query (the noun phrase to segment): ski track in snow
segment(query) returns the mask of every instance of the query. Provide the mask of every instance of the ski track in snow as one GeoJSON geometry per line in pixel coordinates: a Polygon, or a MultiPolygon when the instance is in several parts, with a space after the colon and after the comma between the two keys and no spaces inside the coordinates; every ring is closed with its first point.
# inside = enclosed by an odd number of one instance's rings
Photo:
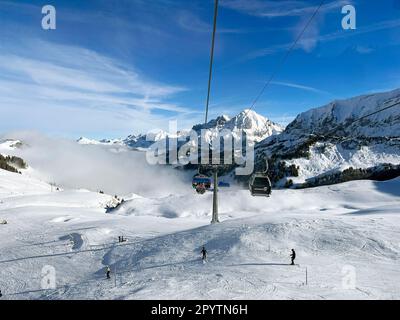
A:
{"type": "Polygon", "coordinates": [[[33,178],[0,170],[0,220],[7,219],[8,225],[0,225],[0,288],[4,294],[3,299],[385,299],[400,299],[400,272],[398,263],[400,256],[400,215],[399,179],[385,182],[355,181],[339,185],[302,190],[276,190],[270,198],[253,198],[245,191],[228,189],[220,191],[220,225],[210,225],[211,194],[196,196],[189,187],[187,194],[173,195],[156,198],[133,197],[111,214],[104,213],[104,205],[112,196],[85,191],[75,190],[52,192],[49,185],[33,178]],[[41,290],[42,268],[46,265],[54,266],[56,272],[57,288],[53,290],[41,290]],[[343,266],[353,266],[356,274],[355,289],[344,289],[343,284],[343,266]],[[296,266],[289,266],[290,248],[295,248],[297,253],[296,266]],[[208,252],[208,263],[202,264],[200,250],[204,244],[208,252]],[[112,269],[112,279],[105,280],[105,266],[112,269]],[[119,235],[123,235],[129,240],[123,244],[117,241],[119,235]],[[304,284],[306,267],[308,272],[308,285],[304,284]]]}

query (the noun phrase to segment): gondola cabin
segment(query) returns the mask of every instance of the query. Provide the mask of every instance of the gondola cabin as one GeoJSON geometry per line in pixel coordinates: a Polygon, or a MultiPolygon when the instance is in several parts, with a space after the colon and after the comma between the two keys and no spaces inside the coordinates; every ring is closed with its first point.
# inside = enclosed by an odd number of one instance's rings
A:
{"type": "Polygon", "coordinates": [[[272,189],[271,181],[270,181],[269,177],[263,174],[255,174],[250,178],[249,183],[249,189],[252,196],[264,196],[268,197],[271,195],[272,189]]]}
{"type": "Polygon", "coordinates": [[[211,188],[211,178],[205,175],[201,174],[198,174],[194,176],[192,180],[192,186],[196,191],[196,192],[200,194],[204,194],[205,192],[211,188]]]}

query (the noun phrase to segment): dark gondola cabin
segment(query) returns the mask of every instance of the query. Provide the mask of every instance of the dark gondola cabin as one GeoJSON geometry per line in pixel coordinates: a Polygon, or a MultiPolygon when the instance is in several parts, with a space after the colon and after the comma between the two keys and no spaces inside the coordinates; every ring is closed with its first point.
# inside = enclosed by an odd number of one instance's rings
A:
{"type": "Polygon", "coordinates": [[[269,177],[263,174],[255,174],[250,178],[249,183],[249,189],[250,191],[252,196],[265,196],[269,197],[271,195],[272,189],[271,181],[270,181],[269,177]]]}

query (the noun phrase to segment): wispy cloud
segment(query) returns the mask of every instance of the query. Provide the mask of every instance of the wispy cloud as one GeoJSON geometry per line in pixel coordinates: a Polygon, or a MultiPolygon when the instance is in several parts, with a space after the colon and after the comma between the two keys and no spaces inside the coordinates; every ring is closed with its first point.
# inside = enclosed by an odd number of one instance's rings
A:
{"type": "MultiPolygon", "coordinates": [[[[186,90],[182,87],[160,83],[150,79],[131,67],[127,66],[93,51],[77,47],[62,45],[41,41],[28,41],[23,48],[17,50],[13,49],[0,54],[0,114],[3,121],[12,115],[23,114],[29,118],[29,114],[48,114],[42,119],[31,116],[30,120],[40,121],[44,127],[59,127],[57,123],[43,125],[43,122],[50,122],[58,118],[57,112],[64,115],[64,121],[70,121],[70,126],[74,128],[74,122],[79,122],[83,130],[90,127],[98,128],[103,125],[109,128],[113,125],[117,131],[124,119],[131,126],[133,131],[149,129],[151,125],[159,127],[163,119],[167,124],[168,117],[159,114],[167,112],[177,117],[194,113],[193,111],[169,101],[176,95],[186,90]],[[85,115],[86,119],[75,119],[78,114],[85,115]],[[92,117],[87,114],[89,110],[94,113],[92,117]]],[[[27,122],[14,116],[13,123],[27,122]]],[[[35,123],[31,123],[31,127],[36,128],[35,123]]]]}
{"type": "MultiPolygon", "coordinates": [[[[318,1],[312,4],[306,1],[290,0],[273,1],[247,0],[225,0],[221,3],[225,7],[239,12],[245,14],[263,18],[295,17],[299,18],[299,22],[292,28],[293,38],[296,38],[310,18],[316,11],[318,9],[317,14],[312,22],[305,31],[303,36],[303,40],[298,43],[298,46],[308,52],[312,51],[316,46],[320,32],[320,26],[324,20],[324,16],[328,13],[341,7],[346,4],[352,3],[352,0],[342,0],[327,2],[320,7],[320,2],[318,1]]],[[[262,56],[281,48],[279,47],[264,50],[254,54],[254,57],[262,56]]],[[[281,46],[286,49],[290,44],[288,45],[281,46]]]]}
{"type": "Polygon", "coordinates": [[[285,115],[275,116],[271,116],[269,119],[274,122],[280,124],[280,125],[285,127],[295,119],[297,117],[294,115],[289,115],[283,114],[285,115]]]}
{"type": "Polygon", "coordinates": [[[355,51],[360,54],[368,54],[373,52],[374,50],[375,49],[371,47],[358,45],[358,46],[355,47],[355,51]]]}
{"type": "MultiPolygon", "coordinates": [[[[265,1],[257,0],[222,0],[221,5],[227,8],[237,11],[241,13],[259,17],[264,17],[268,18],[292,16],[301,16],[313,13],[315,11],[317,4],[312,5],[308,2],[304,1],[288,0],[273,1],[269,0],[265,1]]],[[[327,3],[321,8],[321,12],[326,12],[344,5],[345,1],[332,1],[327,3]]],[[[348,4],[347,0],[346,4],[348,4]]]]}
{"type": "Polygon", "coordinates": [[[319,94],[324,94],[331,95],[331,93],[312,87],[298,84],[289,82],[276,81],[272,81],[271,84],[276,85],[288,87],[302,90],[319,94]]]}
{"type": "MultiPolygon", "coordinates": [[[[359,35],[383,30],[396,28],[400,27],[400,19],[396,19],[394,20],[390,20],[384,21],[369,25],[370,26],[359,27],[355,30],[351,32],[347,32],[344,30],[342,30],[327,34],[314,37],[307,36],[300,40],[298,44],[297,48],[303,48],[308,47],[310,42],[322,42],[320,43],[332,41],[349,37],[354,37],[359,35]]],[[[284,51],[289,49],[292,43],[285,43],[264,48],[251,52],[242,58],[241,57],[241,61],[250,60],[284,51]]]]}
{"type": "MultiPolygon", "coordinates": [[[[177,22],[180,27],[188,31],[190,31],[209,34],[212,30],[212,22],[206,22],[197,15],[191,12],[187,11],[181,11],[177,17],[177,22]]],[[[219,27],[217,31],[219,33],[228,33],[226,34],[233,33],[231,34],[240,33],[245,33],[249,31],[243,29],[229,28],[219,27]]]]}

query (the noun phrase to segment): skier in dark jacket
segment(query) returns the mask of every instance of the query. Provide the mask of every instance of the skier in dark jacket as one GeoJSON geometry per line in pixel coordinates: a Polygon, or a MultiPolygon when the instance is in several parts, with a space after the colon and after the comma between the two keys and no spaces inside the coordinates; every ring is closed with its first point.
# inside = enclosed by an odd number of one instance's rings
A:
{"type": "Polygon", "coordinates": [[[110,279],[110,276],[111,270],[109,266],[107,266],[106,271],[106,275],[107,279],[110,279]]]}
{"type": "Polygon", "coordinates": [[[203,245],[202,251],[201,249],[202,256],[202,260],[205,261],[207,260],[207,251],[203,245]]]}
{"type": "Polygon", "coordinates": [[[291,258],[291,265],[295,265],[294,261],[296,257],[296,254],[294,249],[291,249],[292,252],[290,256],[291,258]]]}

